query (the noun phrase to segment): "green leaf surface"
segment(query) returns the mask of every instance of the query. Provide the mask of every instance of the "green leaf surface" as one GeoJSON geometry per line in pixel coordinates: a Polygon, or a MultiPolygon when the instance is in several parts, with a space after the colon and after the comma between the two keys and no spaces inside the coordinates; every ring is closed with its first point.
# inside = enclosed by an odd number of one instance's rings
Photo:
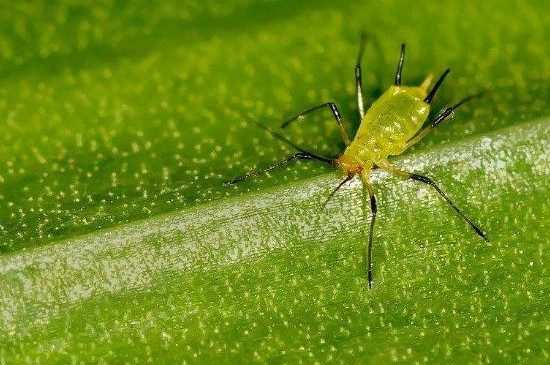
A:
{"type": "MultiPolygon", "coordinates": [[[[546,2],[400,1],[361,2],[203,1],[132,3],[114,1],[80,2],[61,0],[47,3],[15,2],[0,5],[0,320],[0,363],[215,363],[224,362],[295,363],[475,362],[542,363],[550,357],[549,264],[550,88],[550,7],[546,2]],[[286,156],[292,152],[240,117],[249,114],[271,126],[300,110],[330,99],[338,102],[350,133],[358,127],[352,74],[360,29],[367,29],[370,39],[363,63],[366,100],[370,104],[391,83],[401,41],[407,42],[404,84],[417,84],[430,72],[453,69],[435,102],[435,110],[482,89],[486,96],[464,107],[420,144],[393,160],[398,167],[430,175],[489,234],[490,245],[479,239],[430,188],[419,183],[399,181],[378,170],[372,173],[379,205],[374,252],[375,289],[366,290],[365,247],[369,211],[358,180],[345,187],[323,211],[322,203],[341,175],[315,163],[299,163],[230,188],[221,182],[286,156]]],[[[322,114],[289,128],[288,136],[309,149],[336,156],[342,148],[331,116],[322,114]]]]}

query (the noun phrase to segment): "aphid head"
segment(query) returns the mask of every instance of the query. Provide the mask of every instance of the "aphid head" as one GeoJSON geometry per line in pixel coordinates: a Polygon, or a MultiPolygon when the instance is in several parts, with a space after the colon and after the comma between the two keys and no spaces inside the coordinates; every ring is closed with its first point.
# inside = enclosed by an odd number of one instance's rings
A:
{"type": "Polygon", "coordinates": [[[346,175],[351,176],[358,174],[362,172],[363,168],[355,159],[351,159],[348,155],[344,153],[340,157],[335,160],[335,165],[345,173],[346,175]]]}

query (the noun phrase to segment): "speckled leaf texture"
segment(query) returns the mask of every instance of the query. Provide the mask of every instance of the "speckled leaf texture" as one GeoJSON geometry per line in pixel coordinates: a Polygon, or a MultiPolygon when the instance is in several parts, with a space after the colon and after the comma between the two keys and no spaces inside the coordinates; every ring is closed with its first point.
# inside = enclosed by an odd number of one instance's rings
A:
{"type": "MultiPolygon", "coordinates": [[[[171,364],[268,363],[272,364],[491,363],[545,363],[550,361],[550,202],[550,3],[546,1],[294,1],[272,0],[123,2],[57,0],[4,2],[0,6],[0,364],[171,364]],[[472,93],[484,91],[483,98],[468,103],[417,146],[392,160],[396,166],[431,176],[487,233],[492,242],[482,242],[430,188],[417,182],[399,180],[377,170],[372,176],[380,210],[374,237],[374,289],[366,290],[366,238],[370,213],[359,179],[349,183],[322,209],[323,201],[343,176],[316,162],[300,162],[232,187],[223,182],[259,166],[272,163],[294,152],[242,118],[250,115],[275,129],[283,119],[317,103],[333,100],[339,105],[349,133],[359,125],[355,102],[353,72],[361,28],[369,35],[363,66],[366,104],[376,99],[392,82],[401,42],[408,43],[403,84],[418,85],[427,74],[453,70],[434,101],[434,112],[472,93]]],[[[335,157],[344,147],[329,113],[320,113],[289,128],[286,135],[307,149],[335,157]]]]}

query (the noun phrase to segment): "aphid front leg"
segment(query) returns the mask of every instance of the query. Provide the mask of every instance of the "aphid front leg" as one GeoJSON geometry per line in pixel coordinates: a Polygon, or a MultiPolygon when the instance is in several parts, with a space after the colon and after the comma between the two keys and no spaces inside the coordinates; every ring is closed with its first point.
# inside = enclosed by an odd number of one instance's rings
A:
{"type": "Polygon", "coordinates": [[[281,125],[281,128],[285,128],[291,123],[298,119],[303,117],[308,114],[323,108],[328,107],[331,111],[338,125],[339,131],[341,135],[342,139],[346,145],[346,146],[350,144],[350,140],[346,132],[342,121],[340,112],[338,108],[334,102],[327,102],[311,108],[310,108],[287,120],[281,125]]]}
{"type": "Polygon", "coordinates": [[[385,170],[395,175],[403,178],[407,178],[422,182],[429,185],[433,187],[437,192],[455,211],[460,217],[468,223],[471,227],[481,238],[487,242],[489,242],[489,240],[485,234],[466,214],[462,212],[450,198],[434,181],[427,177],[414,173],[412,173],[395,168],[388,162],[384,162],[378,163],[377,161],[376,165],[385,170]]]}
{"type": "Polygon", "coordinates": [[[372,248],[374,228],[376,218],[377,210],[376,198],[375,196],[373,187],[369,180],[370,171],[365,171],[361,173],[361,177],[365,189],[368,193],[370,200],[370,205],[372,214],[371,216],[369,232],[368,240],[367,257],[368,279],[368,285],[369,289],[372,289],[372,283],[373,279],[372,270],[372,248]]]}
{"type": "Polygon", "coordinates": [[[457,103],[453,105],[442,110],[438,115],[429,125],[425,127],[417,134],[408,141],[406,142],[405,149],[417,143],[421,140],[430,132],[441,123],[449,118],[455,110],[464,103],[470,100],[481,96],[481,92],[477,94],[471,95],[461,100],[457,103]]]}

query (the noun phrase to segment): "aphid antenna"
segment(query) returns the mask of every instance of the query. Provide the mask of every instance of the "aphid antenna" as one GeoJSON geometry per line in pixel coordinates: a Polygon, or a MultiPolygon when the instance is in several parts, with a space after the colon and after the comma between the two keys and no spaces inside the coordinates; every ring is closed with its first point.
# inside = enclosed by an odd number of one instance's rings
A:
{"type": "Polygon", "coordinates": [[[252,123],[260,128],[265,130],[275,138],[303,153],[308,155],[313,158],[331,165],[333,165],[334,159],[330,159],[325,157],[316,155],[305,150],[284,136],[261,123],[248,116],[241,115],[243,118],[252,123]]]}
{"type": "Polygon", "coordinates": [[[231,185],[248,179],[258,175],[286,165],[294,161],[301,160],[317,160],[335,167],[335,159],[325,157],[310,153],[297,145],[284,136],[272,130],[266,126],[250,117],[238,113],[242,118],[267,131],[275,138],[292,147],[299,151],[288,157],[278,162],[256,170],[251,171],[232,180],[224,182],[225,185],[231,185]]]}

